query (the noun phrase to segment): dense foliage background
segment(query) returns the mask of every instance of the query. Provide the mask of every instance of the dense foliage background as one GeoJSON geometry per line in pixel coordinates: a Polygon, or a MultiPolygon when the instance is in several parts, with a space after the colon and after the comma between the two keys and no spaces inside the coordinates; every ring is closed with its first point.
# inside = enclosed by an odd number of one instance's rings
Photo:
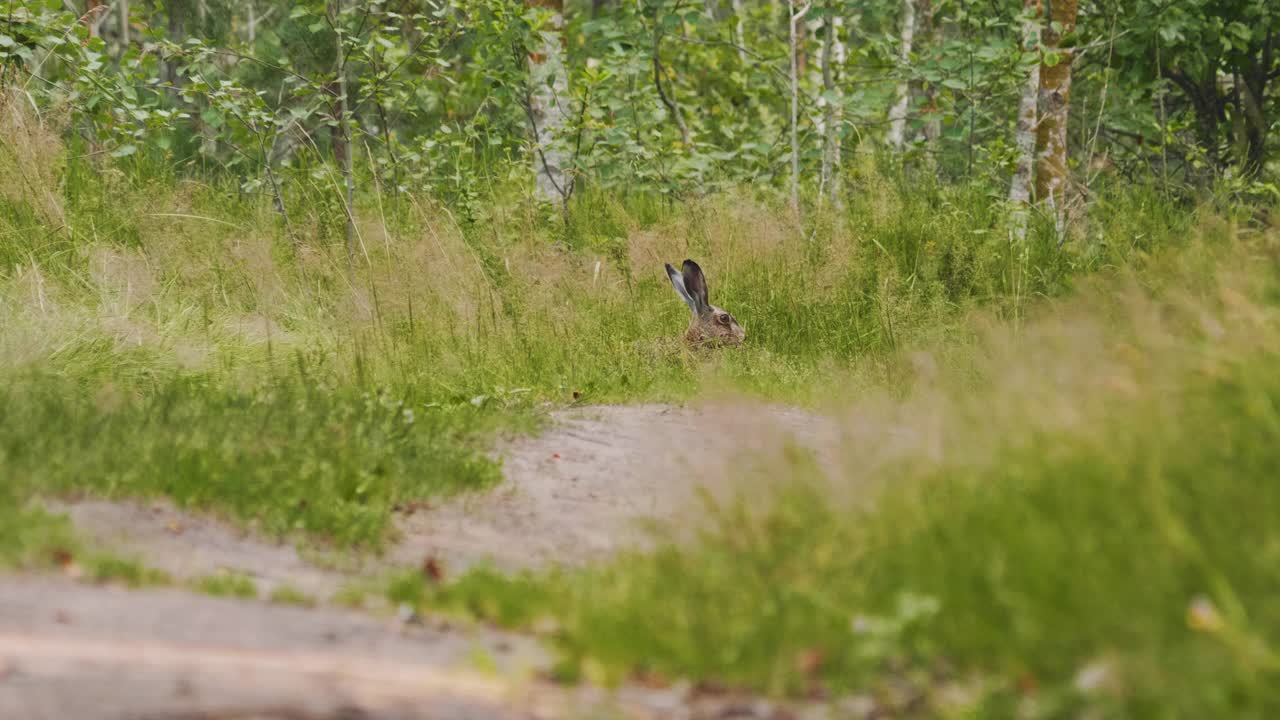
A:
{"type": "Polygon", "coordinates": [[[284,215],[307,195],[344,195],[327,168],[351,146],[356,190],[423,191],[445,200],[470,220],[486,214],[484,197],[530,191],[540,149],[564,156],[565,194],[616,189],[675,197],[703,194],[740,183],[783,190],[789,178],[793,130],[799,185],[812,204],[828,179],[820,170],[832,142],[839,167],[888,141],[907,163],[932,168],[945,180],[977,177],[1003,187],[1015,170],[1019,93],[1031,73],[1070,65],[1068,139],[1072,203],[1116,176],[1157,182],[1169,192],[1184,192],[1223,177],[1263,180],[1276,144],[1279,11],[1268,2],[1035,2],[932,0],[761,2],[719,0],[384,2],[221,2],[208,0],[71,4],[7,0],[0,26],[4,86],[70,118],[78,152],[125,157],[176,173],[235,178],[244,193],[270,196],[284,215]],[[542,85],[554,85],[550,117],[531,127],[542,85]],[[564,66],[537,72],[547,62],[564,66]]]}

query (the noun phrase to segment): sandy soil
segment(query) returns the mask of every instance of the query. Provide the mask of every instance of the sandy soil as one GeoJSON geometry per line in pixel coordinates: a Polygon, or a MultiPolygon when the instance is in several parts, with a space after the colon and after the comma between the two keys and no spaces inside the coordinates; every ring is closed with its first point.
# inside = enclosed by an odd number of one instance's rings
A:
{"type": "Polygon", "coordinates": [[[176,578],[190,579],[232,571],[252,578],[263,596],[269,596],[278,586],[287,585],[314,598],[326,599],[355,576],[320,567],[305,560],[292,544],[274,542],[210,517],[181,511],[166,501],[141,502],[90,500],[79,500],[72,502],[47,502],[51,510],[67,513],[81,536],[89,538],[96,547],[110,550],[123,556],[137,558],[147,566],[165,571],[176,578]]]}
{"type": "Polygon", "coordinates": [[[516,695],[518,680],[546,663],[546,655],[533,640],[481,630],[394,625],[352,612],[329,609],[306,609],[213,598],[174,590],[131,591],[72,583],[61,579],[16,577],[0,582],[0,717],[57,720],[72,718],[422,717],[426,701],[446,717],[511,717],[527,700],[516,695]],[[474,657],[490,657],[506,679],[501,682],[474,669],[474,657]]]}
{"type": "Polygon", "coordinates": [[[756,464],[773,462],[790,440],[815,450],[834,465],[837,440],[835,424],[818,416],[785,407],[724,405],[690,408],[657,405],[584,408],[554,413],[555,427],[540,436],[516,440],[502,449],[505,483],[490,493],[466,498],[408,516],[399,522],[405,538],[390,554],[401,565],[434,556],[455,570],[486,560],[504,569],[539,567],[555,563],[573,565],[604,557],[625,547],[643,545],[651,535],[643,530],[654,520],[685,528],[698,521],[705,508],[698,492],[700,487],[716,495],[745,490],[746,474],[756,464]]]}
{"type": "Polygon", "coordinates": [[[550,659],[533,639],[478,628],[380,621],[365,615],[326,608],[303,609],[193,595],[175,590],[130,591],[80,584],[58,578],[8,577],[0,585],[0,717],[28,720],[508,720],[564,718],[708,720],[712,718],[796,719],[829,717],[827,708],[815,704],[784,706],[741,696],[700,692],[684,684],[665,688],[626,686],[609,691],[589,686],[566,688],[540,679],[550,659]]]}

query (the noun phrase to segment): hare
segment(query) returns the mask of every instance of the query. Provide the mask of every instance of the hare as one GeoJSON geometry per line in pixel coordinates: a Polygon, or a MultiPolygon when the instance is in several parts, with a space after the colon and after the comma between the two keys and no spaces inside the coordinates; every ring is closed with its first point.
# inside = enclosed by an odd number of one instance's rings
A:
{"type": "Polygon", "coordinates": [[[685,259],[680,273],[671,264],[665,264],[667,274],[676,292],[692,311],[691,323],[684,337],[687,343],[695,347],[703,346],[740,345],[745,337],[745,331],[730,313],[709,303],[707,282],[701,269],[693,260],[685,259]]]}

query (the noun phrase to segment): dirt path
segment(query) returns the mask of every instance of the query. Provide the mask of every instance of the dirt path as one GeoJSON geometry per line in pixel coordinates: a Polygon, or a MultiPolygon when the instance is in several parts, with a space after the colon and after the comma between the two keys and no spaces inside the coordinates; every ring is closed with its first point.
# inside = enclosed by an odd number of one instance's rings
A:
{"type": "Polygon", "coordinates": [[[768,462],[791,440],[820,452],[832,464],[838,443],[834,423],[796,409],[759,405],[721,405],[692,408],[657,405],[582,408],[552,414],[557,426],[540,436],[520,439],[503,448],[505,482],[492,493],[465,498],[403,519],[400,524],[406,538],[391,554],[398,564],[419,562],[425,557],[437,557],[456,570],[485,559],[504,569],[535,568],[557,563],[575,565],[606,556],[628,546],[643,545],[649,535],[643,532],[644,521],[658,520],[684,526],[697,521],[704,509],[697,495],[700,487],[715,492],[741,488],[744,473],[753,463],[768,462]]]}
{"type": "MultiPolygon", "coordinates": [[[[534,638],[485,630],[399,624],[332,608],[305,609],[206,597],[175,590],[131,592],[46,578],[0,577],[0,718],[334,718],[717,717],[772,717],[772,707],[725,698],[700,700],[683,689],[564,690],[533,679],[549,667],[549,655],[534,638]]],[[[454,573],[483,560],[510,569],[584,563],[645,542],[644,522],[660,520],[683,526],[699,518],[698,487],[714,493],[743,489],[751,465],[778,461],[790,441],[814,449],[824,463],[834,463],[839,442],[832,422],[785,407],[722,405],[692,408],[651,405],[576,409],[554,413],[555,426],[539,437],[513,440],[500,449],[507,479],[495,491],[426,508],[398,519],[403,538],[379,567],[417,566],[430,556],[454,573]]],[[[230,569],[254,577],[263,596],[284,583],[324,599],[353,576],[308,563],[292,546],[266,542],[208,518],[182,513],[163,503],[81,501],[60,506],[97,546],[133,555],[182,579],[230,569]]]]}
{"type": "Polygon", "coordinates": [[[293,545],[269,541],[212,518],[178,510],[168,501],[135,502],[121,501],[81,500],[73,502],[46,503],[53,510],[67,513],[78,533],[99,547],[124,556],[137,558],[149,567],[162,570],[179,579],[191,579],[231,571],[252,578],[262,596],[268,596],[279,587],[286,585],[317,599],[327,599],[355,576],[320,567],[304,559],[293,545]]]}
{"type": "MultiPolygon", "coordinates": [[[[433,505],[396,519],[403,539],[369,570],[418,565],[431,556],[454,575],[476,562],[488,561],[503,569],[537,568],[556,563],[578,565],[645,542],[647,521],[666,521],[681,527],[700,519],[699,487],[715,492],[743,490],[743,472],[756,464],[776,461],[789,441],[816,451],[826,464],[835,465],[839,442],[834,422],[784,406],[722,404],[695,408],[658,405],[592,407],[554,412],[554,426],[542,435],[509,441],[496,452],[504,461],[505,481],[495,490],[433,505]]],[[[253,577],[264,595],[285,583],[316,597],[327,598],[354,575],[310,564],[292,545],[265,541],[213,519],[180,511],[165,502],[115,502],[84,500],[51,506],[68,514],[79,531],[99,546],[135,557],[178,578],[193,578],[229,569],[253,577]]]]}
{"type": "Polygon", "coordinates": [[[59,720],[67,718],[213,718],[272,715],[273,709],[289,708],[292,717],[422,717],[425,700],[448,717],[511,717],[527,700],[516,695],[520,680],[546,664],[546,654],[533,640],[485,631],[390,625],[361,614],[328,609],[313,610],[207,597],[174,590],[132,591],[82,585],[55,578],[6,578],[0,585],[0,717],[59,720]],[[506,681],[486,676],[475,669],[475,657],[490,658],[506,681]]]}
{"type": "Polygon", "coordinates": [[[388,623],[361,614],[330,609],[304,609],[194,595],[175,590],[130,591],[76,583],[60,578],[10,576],[0,581],[0,718],[35,720],[536,720],[546,719],[671,720],[742,719],[789,720],[830,718],[824,705],[781,705],[739,695],[701,693],[686,684],[665,688],[626,686],[607,691],[593,686],[563,687],[539,679],[550,659],[533,639],[477,628],[388,623]]]}

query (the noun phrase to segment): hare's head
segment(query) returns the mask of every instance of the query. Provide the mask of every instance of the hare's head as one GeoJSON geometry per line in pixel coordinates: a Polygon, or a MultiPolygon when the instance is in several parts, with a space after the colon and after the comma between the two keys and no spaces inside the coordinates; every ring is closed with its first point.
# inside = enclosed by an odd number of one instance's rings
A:
{"type": "Polygon", "coordinates": [[[700,267],[694,261],[686,259],[682,266],[682,271],[678,271],[670,264],[665,265],[668,276],[676,292],[692,311],[691,323],[685,335],[686,341],[695,346],[712,345],[741,345],[746,333],[732,315],[723,309],[710,304],[706,279],[700,267]]]}

